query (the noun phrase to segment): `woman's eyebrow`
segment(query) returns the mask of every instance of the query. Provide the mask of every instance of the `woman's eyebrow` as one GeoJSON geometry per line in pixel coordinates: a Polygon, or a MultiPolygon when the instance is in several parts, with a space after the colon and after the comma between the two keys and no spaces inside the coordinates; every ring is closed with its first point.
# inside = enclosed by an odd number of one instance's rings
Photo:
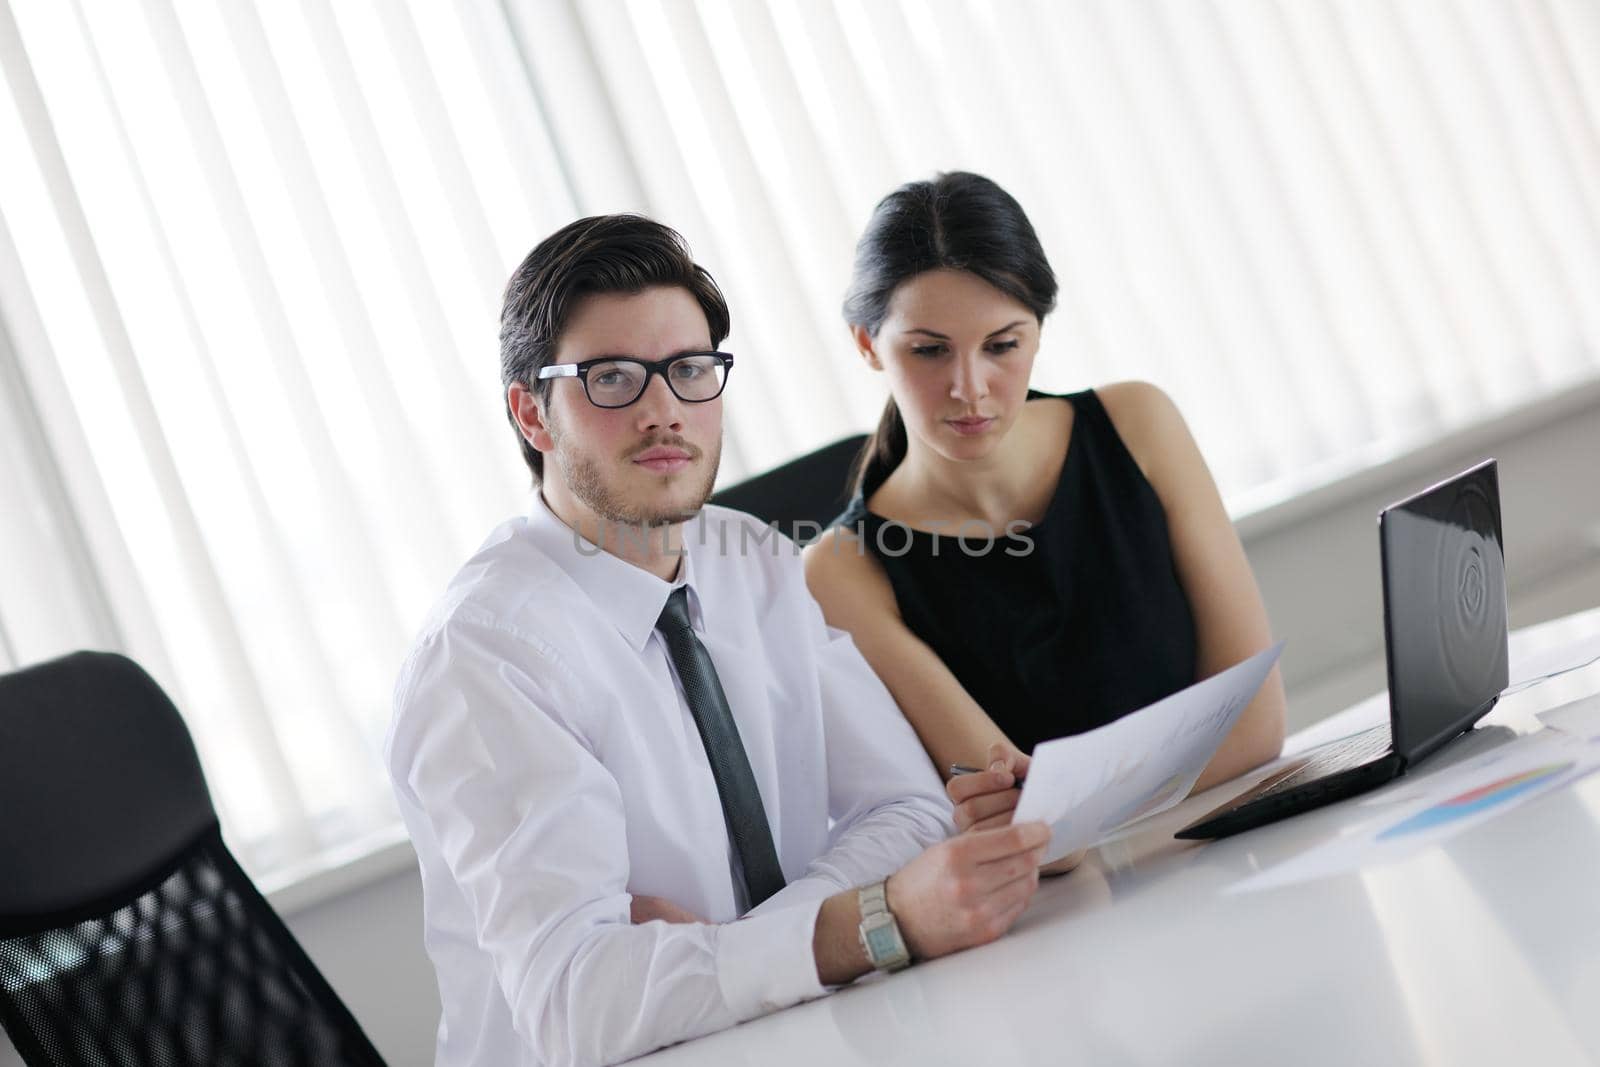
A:
{"type": "MultiPolygon", "coordinates": [[[[933,330],[918,327],[909,329],[904,332],[921,334],[942,340],[950,340],[948,336],[933,330]]],[[[986,339],[1012,330],[1026,323],[1026,320],[1016,320],[985,335],[986,339]]]]}

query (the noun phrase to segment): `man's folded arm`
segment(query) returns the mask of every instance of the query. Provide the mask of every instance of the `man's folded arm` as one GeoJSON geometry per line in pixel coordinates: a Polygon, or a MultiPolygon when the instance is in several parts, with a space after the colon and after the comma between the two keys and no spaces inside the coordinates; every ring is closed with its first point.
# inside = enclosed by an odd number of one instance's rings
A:
{"type": "Polygon", "coordinates": [[[886,688],[860,654],[847,632],[828,627],[815,603],[810,604],[808,624],[820,674],[830,817],[834,820],[828,849],[808,866],[806,873],[751,913],[755,915],[875,882],[892,874],[929,847],[954,833],[951,804],[920,742],[886,688]]]}
{"type": "Polygon", "coordinates": [[[497,629],[456,621],[421,645],[397,693],[398,713],[389,746],[390,765],[401,804],[437,843],[439,854],[469,902],[479,946],[489,954],[518,1033],[546,1064],[614,1062],[675,1042],[705,1034],[824,992],[817,979],[812,938],[820,900],[725,925],[630,923],[626,830],[618,785],[556,709],[574,707],[570,679],[537,645],[497,629]]]}

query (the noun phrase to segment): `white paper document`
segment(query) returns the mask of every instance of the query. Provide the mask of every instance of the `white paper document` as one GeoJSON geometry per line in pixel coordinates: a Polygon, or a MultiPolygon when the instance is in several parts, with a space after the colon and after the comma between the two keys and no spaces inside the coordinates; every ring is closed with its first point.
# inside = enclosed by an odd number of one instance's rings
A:
{"type": "Polygon", "coordinates": [[[1547,678],[1573,671],[1600,660],[1600,633],[1585,635],[1567,644],[1553,648],[1547,648],[1528,655],[1513,655],[1511,659],[1509,684],[1502,695],[1509,695],[1529,687],[1547,678]]]}
{"type": "Polygon", "coordinates": [[[1053,833],[1045,863],[1108,840],[1137,821],[1172,807],[1185,797],[1246,706],[1256,694],[1282,652],[1283,641],[1218,674],[1092,731],[1042,743],[1035,747],[1013,821],[1043,821],[1051,825],[1053,833]]]}
{"type": "Polygon", "coordinates": [[[1600,743],[1600,694],[1592,694],[1538,714],[1538,719],[1549,727],[1580,738],[1600,743]]]}

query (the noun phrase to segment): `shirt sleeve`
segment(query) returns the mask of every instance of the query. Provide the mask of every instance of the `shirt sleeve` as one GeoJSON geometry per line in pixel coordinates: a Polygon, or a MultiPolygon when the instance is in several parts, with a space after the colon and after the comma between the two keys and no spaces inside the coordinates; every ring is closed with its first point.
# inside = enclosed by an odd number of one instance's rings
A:
{"type": "Polygon", "coordinates": [[[457,618],[421,641],[401,678],[387,756],[398,799],[410,823],[424,834],[468,902],[478,946],[488,955],[519,1035],[543,1064],[610,1063],[717,1030],[824,992],[816,974],[813,939],[820,898],[725,924],[630,923],[629,869],[622,800],[614,779],[559,713],[574,707],[575,683],[536,640],[457,618]]]}
{"type": "Polygon", "coordinates": [[[830,816],[834,821],[828,849],[808,866],[806,873],[749,913],[757,915],[806,902],[819,902],[832,894],[879,881],[954,832],[952,805],[928,756],[889,692],[856,648],[849,633],[827,626],[815,601],[805,592],[807,626],[819,667],[830,816]]]}

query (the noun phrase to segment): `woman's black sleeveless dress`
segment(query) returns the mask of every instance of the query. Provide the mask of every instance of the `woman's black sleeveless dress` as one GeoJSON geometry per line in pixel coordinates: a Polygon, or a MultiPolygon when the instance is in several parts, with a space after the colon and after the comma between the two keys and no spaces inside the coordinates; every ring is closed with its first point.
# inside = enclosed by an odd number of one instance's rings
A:
{"type": "MultiPolygon", "coordinates": [[[[1115,430],[1098,397],[1090,390],[1061,397],[1076,411],[1056,490],[1041,522],[1012,536],[998,530],[991,548],[976,526],[942,534],[914,530],[868,512],[865,501],[883,481],[866,484],[834,524],[856,529],[887,572],[905,623],[939,655],[963,686],[1013,742],[1029,753],[1038,742],[1098,727],[1196,681],[1196,637],[1190,605],[1176,575],[1163,506],[1115,430]]],[[[1048,395],[1030,391],[1029,402],[1048,402],[1048,395]]]]}

